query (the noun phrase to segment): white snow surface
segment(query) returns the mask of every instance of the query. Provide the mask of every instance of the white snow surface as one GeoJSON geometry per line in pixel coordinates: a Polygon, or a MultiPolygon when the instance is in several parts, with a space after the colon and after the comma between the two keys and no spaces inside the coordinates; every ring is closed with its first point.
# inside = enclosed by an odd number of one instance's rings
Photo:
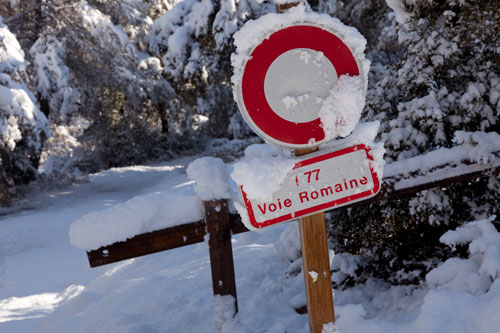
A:
{"type": "MultiPolygon", "coordinates": [[[[192,186],[182,168],[193,158],[166,164],[113,169],[91,176],[90,182],[42,193],[29,199],[29,209],[22,209],[0,217],[0,333],[41,332],[215,332],[214,319],[221,318],[224,332],[308,333],[308,316],[296,314],[293,305],[305,304],[304,275],[291,273],[302,265],[295,249],[284,256],[277,248],[278,239],[281,248],[296,247],[298,234],[296,223],[276,225],[259,233],[251,232],[232,236],[239,314],[233,317],[232,298],[213,299],[208,252],[190,246],[90,269],[85,252],[70,245],[68,234],[70,223],[87,214],[124,203],[134,198],[175,189],[182,193],[192,186]]],[[[452,332],[497,333],[499,325],[500,284],[498,275],[500,243],[499,234],[488,219],[469,223],[441,238],[447,245],[461,244],[469,246],[469,259],[451,259],[431,272],[422,286],[392,286],[382,281],[370,279],[365,284],[334,290],[336,318],[335,328],[343,332],[399,332],[426,332],[431,333],[452,332]]],[[[336,254],[332,265],[347,272],[351,271],[357,260],[347,260],[335,264],[336,254]]]]}
{"type": "Polygon", "coordinates": [[[419,172],[423,174],[437,167],[447,165],[456,165],[464,161],[486,165],[497,162],[497,159],[494,153],[500,152],[500,135],[495,132],[473,132],[457,131],[455,134],[455,139],[458,145],[451,148],[440,148],[425,154],[410,158],[388,164],[384,170],[384,177],[392,177],[408,175],[413,172],[419,172]]]}

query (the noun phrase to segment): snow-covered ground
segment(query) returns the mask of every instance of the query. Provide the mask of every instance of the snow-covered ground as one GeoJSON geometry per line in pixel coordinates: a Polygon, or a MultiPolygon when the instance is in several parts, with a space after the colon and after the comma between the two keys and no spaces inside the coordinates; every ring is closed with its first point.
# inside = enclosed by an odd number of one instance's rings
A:
{"type": "MultiPolygon", "coordinates": [[[[206,243],[186,247],[91,269],[84,251],[70,245],[69,225],[90,213],[119,206],[132,200],[157,193],[195,193],[185,171],[191,158],[158,165],[113,169],[91,176],[89,183],[71,186],[33,197],[29,209],[0,217],[0,332],[214,332],[214,316],[208,248],[206,243]]],[[[426,284],[419,287],[390,286],[382,281],[369,280],[366,284],[349,289],[334,291],[337,328],[344,332],[496,332],[500,326],[500,284],[499,279],[500,238],[488,220],[470,223],[465,229],[450,234],[443,240],[450,244],[472,241],[470,248],[471,258],[451,260],[432,272],[426,284]]],[[[233,237],[233,244],[239,311],[238,317],[226,326],[225,332],[308,332],[308,317],[295,312],[294,307],[305,304],[305,293],[298,255],[298,229],[295,222],[273,226],[262,232],[250,232],[233,237]]],[[[340,255],[333,264],[349,272],[348,258],[340,255]]]]}

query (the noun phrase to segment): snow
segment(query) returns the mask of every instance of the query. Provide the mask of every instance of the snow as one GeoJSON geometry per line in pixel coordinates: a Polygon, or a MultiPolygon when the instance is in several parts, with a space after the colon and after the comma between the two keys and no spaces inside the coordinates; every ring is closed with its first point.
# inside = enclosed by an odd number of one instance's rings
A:
{"type": "Polygon", "coordinates": [[[338,331],[334,324],[334,323],[329,322],[331,323],[324,324],[322,328],[322,333],[340,333],[339,329],[338,331]]]}
{"type": "Polygon", "coordinates": [[[220,158],[208,157],[203,157],[191,162],[186,170],[189,178],[190,179],[195,182],[194,187],[195,192],[203,201],[207,201],[221,199],[230,199],[232,196],[228,180],[229,177],[226,166],[220,158]]]}
{"type": "Polygon", "coordinates": [[[12,103],[14,97],[10,89],[9,88],[2,85],[0,85],[0,106],[8,105],[12,103]]]}
{"type": "Polygon", "coordinates": [[[403,0],[386,0],[387,5],[394,11],[395,17],[397,21],[401,24],[405,23],[409,18],[410,20],[410,14],[409,12],[405,10],[405,6],[404,3],[410,3],[414,0],[407,1],[403,0]]]}
{"type": "Polygon", "coordinates": [[[316,282],[318,278],[318,272],[314,271],[309,271],[308,274],[311,278],[314,281],[312,282],[316,282]]]}
{"type": "Polygon", "coordinates": [[[113,24],[110,17],[102,13],[98,10],[89,5],[86,1],[83,1],[78,8],[79,12],[83,21],[84,26],[91,32],[93,36],[99,36],[102,46],[116,44],[120,45],[121,48],[127,52],[129,56],[133,59],[138,56],[138,51],[134,44],[130,40],[127,35],[120,26],[113,24]]]}
{"type": "Polygon", "coordinates": [[[24,65],[24,53],[19,43],[16,38],[9,30],[7,26],[3,24],[1,17],[0,19],[0,72],[12,71],[19,66],[24,65]]]}
{"type": "Polygon", "coordinates": [[[355,76],[341,75],[329,95],[323,102],[319,111],[319,115],[325,135],[327,139],[333,139],[339,137],[346,137],[351,133],[359,121],[365,103],[364,88],[364,84],[360,76],[355,76]]]}
{"type": "MultiPolygon", "coordinates": [[[[182,224],[201,220],[205,217],[201,199],[193,193],[192,184],[185,175],[181,178],[182,182],[173,188],[169,186],[171,180],[166,178],[165,183],[160,181],[157,186],[159,187],[157,191],[145,195],[135,196],[131,199],[124,202],[99,211],[92,212],[83,216],[72,223],[69,232],[71,244],[79,248],[87,250],[93,250],[105,245],[109,245],[115,242],[124,241],[136,235],[182,224]]],[[[178,168],[172,167],[165,169],[174,173],[178,172],[178,168]]]]}
{"type": "Polygon", "coordinates": [[[273,150],[271,145],[266,144],[264,145],[252,145],[245,149],[245,158],[235,163],[230,177],[239,185],[243,186],[248,198],[253,199],[271,200],[273,193],[278,190],[285,179],[288,172],[292,170],[297,161],[292,157],[291,152],[284,150],[273,150]]]}
{"type": "Polygon", "coordinates": [[[437,167],[449,164],[453,165],[463,161],[478,162],[476,163],[486,164],[497,161],[493,153],[500,151],[500,135],[494,132],[485,133],[483,132],[473,132],[457,131],[455,134],[455,141],[460,144],[451,148],[441,148],[422,155],[388,164],[385,169],[384,177],[393,177],[419,171],[424,173],[437,167]]]}
{"type": "MultiPolygon", "coordinates": [[[[213,297],[208,251],[197,251],[195,246],[189,246],[93,269],[89,268],[85,252],[70,245],[68,234],[70,222],[108,207],[122,207],[125,212],[128,206],[122,204],[157,193],[193,193],[192,185],[183,169],[193,158],[158,165],[111,169],[91,176],[88,183],[58,189],[29,198],[29,208],[0,218],[0,332],[140,332],[144,331],[189,332],[215,332],[214,318],[221,324],[224,332],[308,332],[308,316],[296,314],[294,307],[305,305],[304,276],[300,269],[298,230],[296,223],[277,225],[259,233],[245,233],[232,237],[239,311],[235,317],[232,297],[213,297]]],[[[392,286],[382,281],[371,279],[354,287],[335,288],[336,329],[343,332],[483,332],[496,332],[499,325],[500,285],[498,275],[500,264],[500,237],[490,219],[468,222],[456,230],[447,232],[440,240],[449,246],[468,245],[469,258],[452,258],[429,273],[421,286],[392,286]]],[[[342,254],[336,254],[331,266],[347,273],[356,270],[357,260],[342,254]]],[[[248,148],[248,155],[259,156],[274,154],[269,146],[248,148]]],[[[333,329],[330,323],[324,329],[333,329]]]]}

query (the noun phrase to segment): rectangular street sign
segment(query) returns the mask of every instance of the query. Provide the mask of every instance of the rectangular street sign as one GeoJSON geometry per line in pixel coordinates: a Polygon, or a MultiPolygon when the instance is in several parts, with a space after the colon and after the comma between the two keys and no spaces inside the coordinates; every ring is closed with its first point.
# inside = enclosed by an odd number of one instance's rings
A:
{"type": "Polygon", "coordinates": [[[368,199],[376,195],[380,189],[379,179],[374,169],[373,160],[369,147],[362,145],[355,146],[305,159],[298,162],[286,177],[279,190],[273,193],[272,201],[252,200],[248,199],[242,185],[239,189],[249,216],[250,223],[255,228],[260,228],[310,215],[351,203],[368,199]]]}

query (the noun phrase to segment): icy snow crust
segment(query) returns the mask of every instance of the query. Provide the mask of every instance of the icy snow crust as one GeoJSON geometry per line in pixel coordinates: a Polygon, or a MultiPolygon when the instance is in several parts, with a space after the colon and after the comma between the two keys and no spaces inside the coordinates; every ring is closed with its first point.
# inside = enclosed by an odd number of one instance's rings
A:
{"type": "MultiPolygon", "coordinates": [[[[234,43],[236,47],[236,51],[231,58],[234,71],[231,81],[234,87],[233,92],[234,99],[239,105],[240,109],[244,109],[244,104],[240,99],[241,91],[241,84],[246,63],[250,58],[253,51],[262,41],[278,30],[298,24],[306,24],[316,26],[330,31],[340,38],[349,48],[358,64],[360,75],[355,77],[341,76],[330,92],[328,97],[323,101],[318,115],[321,121],[325,134],[324,142],[340,136],[345,137],[350,134],[358,122],[365,103],[365,95],[368,83],[367,76],[371,62],[365,58],[364,53],[366,45],[366,39],[354,28],[345,26],[341,21],[328,15],[311,12],[304,4],[300,3],[283,14],[270,13],[255,20],[248,21],[241,29],[234,34],[234,43]]],[[[298,97],[304,97],[304,93],[299,96],[283,96],[283,103],[291,107],[298,97]]],[[[243,111],[245,119],[252,128],[256,127],[243,111]]],[[[320,144],[311,140],[306,146],[314,146],[320,144]]]]}

